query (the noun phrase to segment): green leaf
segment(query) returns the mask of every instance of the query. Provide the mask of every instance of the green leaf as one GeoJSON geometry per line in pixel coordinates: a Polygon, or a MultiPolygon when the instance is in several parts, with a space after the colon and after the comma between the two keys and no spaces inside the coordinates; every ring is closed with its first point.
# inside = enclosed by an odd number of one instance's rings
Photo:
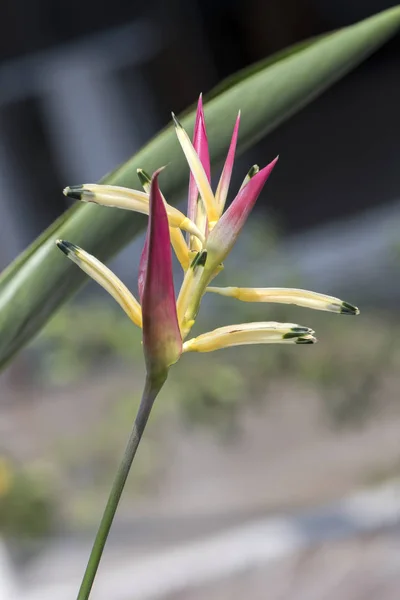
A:
{"type": "MultiPolygon", "coordinates": [[[[400,7],[395,7],[347,28],[300,43],[241,72],[225,81],[211,93],[205,108],[213,162],[222,162],[228,146],[232,128],[238,109],[242,110],[241,132],[239,138],[239,152],[245,150],[311,101],[358,64],[391,37],[400,26],[400,7]]],[[[108,260],[142,229],[146,222],[139,214],[78,203],[54,223],[23,253],[4,271],[0,279],[0,366],[4,364],[37,333],[52,314],[85,280],[83,273],[57,250],[54,243],[60,237],[82,246],[102,260],[108,260]]],[[[169,165],[160,178],[160,184],[169,202],[173,202],[188,183],[188,170],[172,126],[169,126],[127,162],[105,177],[103,182],[130,187],[140,187],[136,172],[138,166],[151,173],[162,165],[169,165]]],[[[193,110],[182,119],[184,127],[192,131],[194,120],[193,110]]]]}

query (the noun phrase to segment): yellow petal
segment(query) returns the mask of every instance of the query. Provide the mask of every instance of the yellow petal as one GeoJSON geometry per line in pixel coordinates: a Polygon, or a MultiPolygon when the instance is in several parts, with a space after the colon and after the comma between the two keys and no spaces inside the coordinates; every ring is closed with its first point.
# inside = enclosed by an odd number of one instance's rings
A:
{"type": "Polygon", "coordinates": [[[184,343],[183,348],[183,352],[191,351],[202,352],[208,352],[237,345],[241,345],[265,343],[286,343],[309,344],[317,342],[311,329],[290,323],[266,322],[251,323],[222,327],[189,340],[184,343]]]}
{"type": "Polygon", "coordinates": [[[190,310],[188,315],[187,315],[191,302],[196,296],[197,288],[204,270],[204,266],[207,256],[207,250],[202,251],[196,255],[185,275],[177,300],[177,312],[181,333],[183,339],[187,336],[194,322],[195,314],[194,316],[190,310]]]}
{"type": "MultiPolygon", "coordinates": [[[[206,210],[204,204],[199,196],[197,204],[196,211],[195,223],[200,232],[205,236],[207,231],[208,225],[208,220],[206,210]]],[[[190,247],[194,252],[198,252],[203,249],[203,245],[199,238],[191,235],[190,238],[190,247]]]]}
{"type": "Polygon", "coordinates": [[[170,227],[170,238],[172,246],[179,262],[184,270],[185,272],[189,268],[190,262],[189,249],[187,245],[183,235],[180,229],[170,227]]]}
{"type": "MultiPolygon", "coordinates": [[[[66,196],[86,202],[91,202],[105,206],[118,208],[137,212],[148,215],[149,213],[149,194],[144,192],[122,187],[116,186],[96,184],[85,184],[81,186],[71,186],[64,189],[64,193],[66,196]]],[[[204,242],[204,237],[195,224],[180,211],[166,203],[169,226],[182,229],[194,235],[204,242]]]]}
{"type": "Polygon", "coordinates": [[[118,302],[125,312],[134,323],[142,328],[142,311],[139,303],[127,288],[113,272],[96,258],[74,244],[63,240],[57,240],[57,245],[66,255],[70,259],[75,263],[88,275],[100,285],[118,302]]]}
{"type": "Polygon", "coordinates": [[[207,212],[208,220],[211,222],[215,222],[218,218],[215,199],[211,189],[211,187],[206,174],[199,158],[186,132],[173,113],[172,114],[178,139],[186,158],[207,212]]]}
{"type": "Polygon", "coordinates": [[[217,287],[208,287],[207,291],[221,295],[235,298],[247,302],[266,302],[292,304],[313,309],[338,313],[343,314],[356,315],[360,312],[358,308],[335,297],[300,289],[282,288],[249,288],[227,287],[223,288],[217,287]]]}

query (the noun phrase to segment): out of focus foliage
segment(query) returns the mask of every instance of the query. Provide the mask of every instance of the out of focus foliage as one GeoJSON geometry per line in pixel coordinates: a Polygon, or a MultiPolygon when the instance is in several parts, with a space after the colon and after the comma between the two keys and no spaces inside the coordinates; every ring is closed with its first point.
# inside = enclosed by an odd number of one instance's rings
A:
{"type": "Polygon", "coordinates": [[[0,455],[0,533],[10,539],[23,538],[23,540],[41,538],[51,533],[55,526],[55,506],[49,483],[40,472],[31,467],[21,468],[8,458],[0,455]]]}
{"type": "Polygon", "coordinates": [[[105,365],[109,366],[118,362],[127,364],[140,365],[142,360],[141,333],[135,326],[130,323],[126,316],[110,303],[96,300],[83,304],[75,304],[69,305],[55,316],[46,328],[34,348],[40,352],[34,354],[38,360],[37,378],[43,380],[47,383],[59,385],[77,382],[105,365]]]}

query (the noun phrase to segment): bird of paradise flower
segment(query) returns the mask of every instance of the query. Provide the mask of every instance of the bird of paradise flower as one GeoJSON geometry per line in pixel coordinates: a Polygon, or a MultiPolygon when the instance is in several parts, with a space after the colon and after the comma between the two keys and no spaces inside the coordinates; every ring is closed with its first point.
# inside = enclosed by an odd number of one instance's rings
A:
{"type": "Polygon", "coordinates": [[[110,269],[79,247],[65,240],[57,240],[58,247],[85,272],[111,294],[133,322],[143,330],[143,345],[147,375],[141,403],[122,463],[116,477],[100,526],[78,596],[78,600],[86,600],[89,595],[103,550],[127,476],[148,419],[154,401],[167,377],[169,369],[185,352],[207,352],[236,345],[268,343],[313,344],[316,340],[313,329],[293,323],[265,322],[247,323],[221,327],[193,338],[187,339],[196,319],[202,298],[206,292],[232,297],[247,302],[266,302],[283,303],[344,314],[357,315],[359,309],[337,298],[301,289],[217,287],[209,285],[223,267],[223,263],[232,249],[255,203],[277,162],[278,157],[261,170],[256,164],[250,169],[230,206],[225,210],[233,167],[240,122],[240,111],[237,118],[226,160],[215,194],[211,188],[209,149],[201,95],[197,110],[192,143],[176,117],[172,114],[178,139],[187,160],[190,170],[187,216],[167,203],[160,190],[159,183],[160,168],[151,178],[141,168],[137,172],[144,192],[115,186],[91,184],[67,187],[63,192],[68,196],[82,201],[149,214],[148,228],[139,266],[138,287],[140,303],[110,269]],[[177,299],[175,295],[170,244],[172,246],[184,272],[183,280],[177,299]]]}

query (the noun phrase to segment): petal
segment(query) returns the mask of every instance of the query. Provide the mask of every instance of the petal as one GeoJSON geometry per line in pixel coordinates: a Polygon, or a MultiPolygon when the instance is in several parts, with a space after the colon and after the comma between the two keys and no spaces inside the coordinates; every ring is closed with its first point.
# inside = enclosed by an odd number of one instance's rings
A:
{"type": "Polygon", "coordinates": [[[97,259],[76,245],[64,240],[57,240],[56,244],[64,253],[70,259],[74,262],[88,275],[106,290],[120,305],[132,321],[141,328],[142,325],[142,313],[140,305],[128,289],[113,272],[97,259]]]}
{"type": "MultiPolygon", "coordinates": [[[[193,139],[193,146],[199,158],[209,182],[211,183],[211,175],[209,151],[205,119],[202,102],[202,96],[200,94],[196,116],[193,139]]],[[[206,209],[199,193],[193,174],[190,172],[187,216],[195,223],[201,233],[206,236],[208,232],[208,221],[206,209]]],[[[197,237],[190,235],[188,239],[191,251],[198,252],[202,250],[203,245],[197,237]]]]}
{"type": "Polygon", "coordinates": [[[231,250],[255,203],[275,165],[278,159],[278,157],[263,169],[253,176],[237,196],[209,234],[206,246],[208,251],[207,270],[212,271],[221,263],[222,263],[231,250]]]}
{"type": "Polygon", "coordinates": [[[223,212],[226,200],[228,194],[235,156],[240,120],[240,111],[239,111],[233,132],[230,145],[227,156],[216,192],[215,199],[219,215],[223,212]]]}
{"type": "MultiPolygon", "coordinates": [[[[204,236],[206,238],[209,230],[207,213],[204,205],[199,195],[198,197],[196,214],[195,223],[198,229],[204,236]]],[[[189,243],[190,245],[190,250],[194,252],[198,252],[202,250],[205,243],[205,241],[203,242],[197,237],[190,235],[189,243]]]]}
{"type": "Polygon", "coordinates": [[[203,250],[196,255],[185,275],[179,294],[177,302],[177,307],[178,319],[181,331],[182,339],[186,337],[194,323],[195,317],[196,315],[188,308],[192,308],[190,303],[197,298],[196,294],[198,285],[202,275],[207,256],[207,252],[203,250]]]}
{"type": "Polygon", "coordinates": [[[144,214],[148,214],[149,210],[148,206],[149,200],[148,194],[144,192],[118,186],[95,184],[82,184],[84,185],[66,187],[63,191],[64,195],[71,198],[85,202],[91,202],[109,207],[113,207],[140,212],[144,214]]]}
{"type": "MultiPolygon", "coordinates": [[[[149,197],[148,193],[117,186],[94,184],[85,184],[80,186],[71,186],[64,189],[64,194],[71,198],[78,199],[85,202],[91,202],[105,206],[118,208],[137,212],[149,215],[149,197]]],[[[168,221],[171,227],[176,227],[189,232],[204,241],[204,237],[193,222],[189,219],[180,211],[166,203],[166,208],[168,216],[168,221]]]]}
{"type": "Polygon", "coordinates": [[[191,351],[202,352],[207,352],[238,345],[243,345],[265,343],[284,343],[309,344],[317,342],[311,329],[290,323],[266,322],[251,323],[222,327],[189,340],[184,343],[183,348],[183,352],[191,351]]]}
{"type": "MultiPolygon", "coordinates": [[[[171,243],[177,258],[183,269],[185,271],[189,268],[190,262],[189,248],[181,231],[179,228],[170,228],[170,237],[171,243]]],[[[199,241],[200,246],[201,242],[196,238],[194,238],[199,241]]]]}
{"type": "Polygon", "coordinates": [[[319,310],[351,315],[356,315],[360,312],[358,308],[337,298],[330,296],[301,289],[281,288],[249,288],[227,287],[222,288],[218,287],[208,287],[206,291],[235,298],[247,302],[266,302],[290,304],[319,310]]]}
{"type": "Polygon", "coordinates": [[[172,115],[175,125],[177,136],[190,168],[192,174],[206,209],[208,220],[213,222],[218,219],[218,215],[214,196],[212,192],[208,178],[203,166],[186,132],[173,113],[172,115]]]}
{"type": "MultiPolygon", "coordinates": [[[[206,130],[205,120],[202,102],[202,95],[199,96],[193,136],[193,147],[199,158],[204,170],[206,177],[210,183],[210,162],[208,142],[206,130]]],[[[188,200],[188,206],[187,217],[196,223],[197,205],[199,192],[196,183],[195,179],[190,172],[188,200]]]]}
{"type": "Polygon", "coordinates": [[[178,360],[182,350],[182,343],[177,316],[172,269],[172,260],[167,213],[163,199],[158,184],[158,170],[152,178],[150,194],[150,213],[148,229],[147,264],[142,296],[143,332],[143,343],[147,369],[149,376],[153,378],[163,377],[170,366],[178,360]]]}

